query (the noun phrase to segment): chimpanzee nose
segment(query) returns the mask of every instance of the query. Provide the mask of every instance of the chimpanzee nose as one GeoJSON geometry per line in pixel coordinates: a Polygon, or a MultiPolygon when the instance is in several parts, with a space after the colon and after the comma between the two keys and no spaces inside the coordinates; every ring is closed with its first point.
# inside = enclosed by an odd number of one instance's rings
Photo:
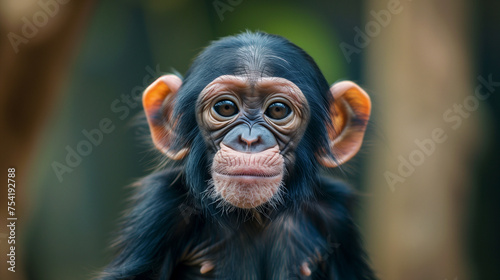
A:
{"type": "Polygon", "coordinates": [[[249,135],[240,135],[240,141],[244,142],[248,145],[246,146],[251,146],[252,144],[257,142],[260,141],[260,136],[252,135],[250,133],[246,133],[249,135]]]}
{"type": "Polygon", "coordinates": [[[273,147],[277,145],[277,142],[273,134],[267,129],[261,125],[250,126],[246,124],[240,124],[231,130],[223,139],[222,143],[231,148],[237,151],[254,153],[255,152],[260,152],[273,147]]]}

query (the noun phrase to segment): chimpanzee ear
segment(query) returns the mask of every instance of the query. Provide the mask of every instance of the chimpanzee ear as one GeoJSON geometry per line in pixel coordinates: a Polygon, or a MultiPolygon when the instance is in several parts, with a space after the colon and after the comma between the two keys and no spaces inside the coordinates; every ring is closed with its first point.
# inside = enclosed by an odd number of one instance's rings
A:
{"type": "Polygon", "coordinates": [[[174,75],[164,75],[151,84],[145,91],[143,95],[143,104],[152,136],[153,141],[156,147],[170,158],[174,160],[179,160],[185,157],[190,149],[186,148],[183,148],[179,150],[174,150],[172,144],[175,139],[175,128],[177,121],[172,118],[175,97],[179,89],[182,84],[182,80],[178,77],[174,75]]]}
{"type": "Polygon", "coordinates": [[[349,81],[343,81],[334,84],[329,91],[333,96],[330,106],[330,116],[333,127],[328,127],[329,145],[330,151],[334,158],[329,155],[330,153],[321,152],[315,155],[319,162],[326,167],[336,167],[346,162],[354,156],[360,149],[370,114],[371,108],[371,102],[369,97],[363,89],[353,82],[349,81]]]}

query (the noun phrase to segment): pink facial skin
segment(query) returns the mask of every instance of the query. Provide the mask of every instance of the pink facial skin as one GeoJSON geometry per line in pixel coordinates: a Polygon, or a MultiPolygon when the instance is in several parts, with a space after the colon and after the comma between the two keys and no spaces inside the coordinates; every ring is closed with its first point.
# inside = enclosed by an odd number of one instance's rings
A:
{"type": "Polygon", "coordinates": [[[245,153],[236,151],[221,143],[220,148],[214,158],[212,168],[212,175],[215,194],[219,196],[227,202],[236,207],[247,209],[254,208],[263,204],[271,200],[277,193],[282,183],[284,172],[284,160],[277,146],[258,153],[245,153]]]}

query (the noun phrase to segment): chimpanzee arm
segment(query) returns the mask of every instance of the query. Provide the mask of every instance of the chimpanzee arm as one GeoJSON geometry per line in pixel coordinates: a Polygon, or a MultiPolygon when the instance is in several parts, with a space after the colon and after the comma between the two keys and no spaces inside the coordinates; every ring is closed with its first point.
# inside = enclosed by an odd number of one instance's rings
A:
{"type": "Polygon", "coordinates": [[[120,235],[115,245],[118,250],[118,254],[111,263],[97,279],[103,280],[134,279],[168,279],[175,263],[175,257],[182,246],[180,242],[184,220],[180,209],[185,198],[185,189],[179,179],[179,170],[172,170],[167,172],[156,173],[143,179],[139,182],[138,191],[134,199],[134,208],[128,213],[120,235]]]}

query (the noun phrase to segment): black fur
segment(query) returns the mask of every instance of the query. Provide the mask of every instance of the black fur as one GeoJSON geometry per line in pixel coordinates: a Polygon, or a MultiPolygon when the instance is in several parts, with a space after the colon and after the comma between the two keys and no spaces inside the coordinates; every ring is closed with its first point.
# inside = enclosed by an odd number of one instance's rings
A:
{"type": "Polygon", "coordinates": [[[349,207],[353,194],[343,183],[328,180],[319,176],[319,166],[313,154],[318,151],[328,151],[327,126],[331,124],[329,118],[329,86],[313,59],[301,49],[282,37],[261,33],[248,33],[227,37],[213,43],[199,55],[186,75],[177,97],[174,117],[179,119],[176,141],[174,147],[190,146],[190,154],[182,161],[175,163],[177,167],[155,173],[141,180],[133,208],[127,216],[117,246],[117,256],[101,275],[99,279],[310,279],[370,280],[375,278],[368,264],[356,227],[351,218],[349,207]],[[206,189],[213,152],[206,146],[197,124],[195,114],[195,106],[198,95],[206,85],[220,75],[250,73],[285,78],[296,84],[307,98],[311,111],[311,118],[303,138],[296,149],[294,166],[288,167],[288,175],[285,181],[286,193],[283,204],[275,208],[259,210],[238,210],[230,212],[221,212],[209,197],[201,195],[206,189]],[[196,252],[214,262],[215,268],[205,275],[200,274],[200,262],[196,252]],[[311,263],[312,276],[301,276],[299,269],[304,260],[311,263]],[[199,253],[197,247],[210,249],[199,253]]]}

